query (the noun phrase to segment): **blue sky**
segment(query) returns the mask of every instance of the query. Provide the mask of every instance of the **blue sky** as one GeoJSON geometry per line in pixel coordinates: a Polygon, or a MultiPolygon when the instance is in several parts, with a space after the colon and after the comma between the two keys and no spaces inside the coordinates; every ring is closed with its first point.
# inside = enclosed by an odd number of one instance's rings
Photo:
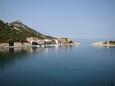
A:
{"type": "Polygon", "coordinates": [[[0,0],[0,19],[6,22],[11,22],[17,20],[17,19],[22,21],[25,24],[29,26],[34,28],[36,30],[45,34],[46,34],[58,37],[65,37],[85,39],[92,38],[108,38],[115,39],[115,0],[0,0]]]}

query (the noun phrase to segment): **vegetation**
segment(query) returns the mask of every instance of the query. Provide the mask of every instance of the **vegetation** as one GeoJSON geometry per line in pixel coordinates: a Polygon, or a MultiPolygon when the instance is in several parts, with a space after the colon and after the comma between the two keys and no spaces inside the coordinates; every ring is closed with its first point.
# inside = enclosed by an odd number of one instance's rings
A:
{"type": "Polygon", "coordinates": [[[18,21],[17,21],[10,23],[4,23],[4,22],[0,20],[0,43],[9,42],[18,42],[16,41],[20,42],[19,41],[21,42],[26,41],[27,36],[28,37],[36,37],[40,39],[44,39],[47,38],[51,39],[55,37],[48,36],[40,33],[27,26],[22,23],[18,21]]]}
{"type": "Polygon", "coordinates": [[[109,42],[109,44],[114,44],[115,46],[115,41],[107,41],[106,41],[102,43],[107,44],[107,42],[109,42]]]}
{"type": "Polygon", "coordinates": [[[110,44],[115,44],[115,41],[109,41],[110,44]]]}

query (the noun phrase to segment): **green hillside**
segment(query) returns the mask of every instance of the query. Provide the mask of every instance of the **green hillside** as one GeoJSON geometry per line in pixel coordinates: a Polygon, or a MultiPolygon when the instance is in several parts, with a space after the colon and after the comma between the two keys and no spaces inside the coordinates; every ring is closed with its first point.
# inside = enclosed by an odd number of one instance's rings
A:
{"type": "Polygon", "coordinates": [[[25,25],[19,21],[17,21],[10,23],[4,23],[4,22],[0,20],[0,43],[3,42],[7,42],[11,41],[15,42],[20,41],[20,42],[25,41],[27,37],[36,37],[40,39],[50,38],[51,39],[55,37],[48,36],[38,32],[29,27],[25,25]]]}

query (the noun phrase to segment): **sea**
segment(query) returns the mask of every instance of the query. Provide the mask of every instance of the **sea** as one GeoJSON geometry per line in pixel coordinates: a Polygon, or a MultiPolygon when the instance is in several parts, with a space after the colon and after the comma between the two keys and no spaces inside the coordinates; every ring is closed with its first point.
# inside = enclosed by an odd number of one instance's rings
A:
{"type": "Polygon", "coordinates": [[[67,46],[52,46],[41,48],[34,47],[16,48],[1,48],[0,51],[0,86],[115,86],[115,47],[102,47],[94,46],[90,43],[92,43],[91,39],[90,41],[83,41],[78,40],[81,42],[81,45],[67,46]]]}

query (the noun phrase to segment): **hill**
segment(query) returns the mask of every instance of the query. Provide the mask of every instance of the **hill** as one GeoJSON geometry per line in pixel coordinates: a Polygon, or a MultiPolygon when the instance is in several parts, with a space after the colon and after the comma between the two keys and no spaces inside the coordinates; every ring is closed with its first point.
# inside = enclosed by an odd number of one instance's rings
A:
{"type": "Polygon", "coordinates": [[[13,41],[14,42],[21,41],[19,42],[25,41],[27,37],[36,37],[40,39],[44,39],[49,38],[47,39],[52,39],[55,37],[48,36],[36,31],[35,30],[31,28],[19,21],[15,21],[11,23],[4,23],[1,19],[0,22],[0,43],[5,42],[13,41]]]}

